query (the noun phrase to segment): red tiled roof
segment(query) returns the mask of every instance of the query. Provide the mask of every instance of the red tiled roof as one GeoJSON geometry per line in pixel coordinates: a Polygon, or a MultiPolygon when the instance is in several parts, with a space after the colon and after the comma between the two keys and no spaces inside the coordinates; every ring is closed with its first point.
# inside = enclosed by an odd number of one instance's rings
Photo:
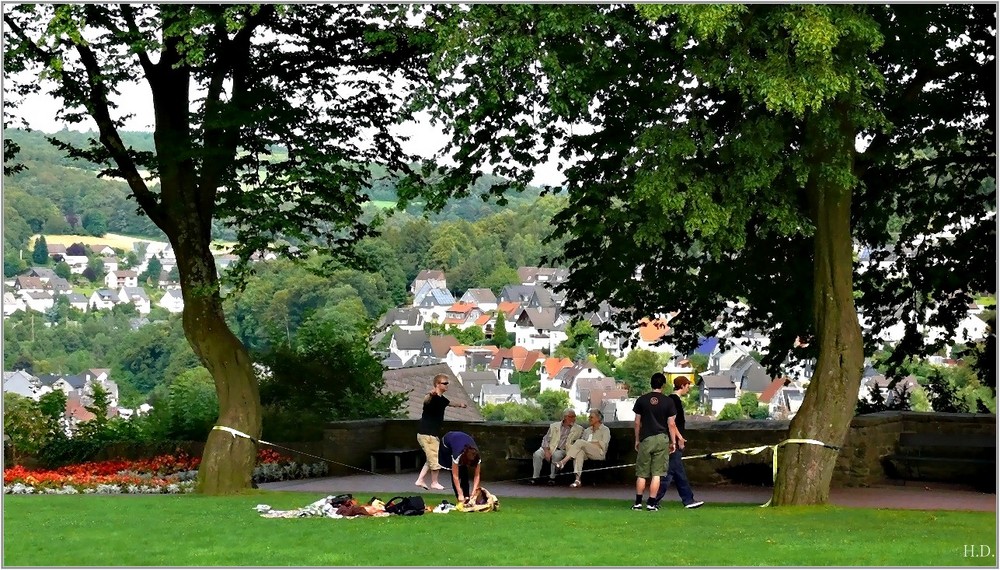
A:
{"type": "Polygon", "coordinates": [[[499,312],[503,312],[506,320],[512,320],[513,316],[512,316],[515,312],[519,311],[521,304],[517,302],[511,301],[499,303],[497,310],[499,312]]]}
{"type": "Polygon", "coordinates": [[[562,369],[573,366],[573,362],[567,358],[556,358],[552,357],[544,360],[543,364],[549,377],[553,377],[561,371],[562,369]]]}
{"type": "Polygon", "coordinates": [[[776,378],[771,383],[761,394],[758,399],[762,403],[766,404],[770,402],[780,389],[791,381],[787,378],[776,378]]]}

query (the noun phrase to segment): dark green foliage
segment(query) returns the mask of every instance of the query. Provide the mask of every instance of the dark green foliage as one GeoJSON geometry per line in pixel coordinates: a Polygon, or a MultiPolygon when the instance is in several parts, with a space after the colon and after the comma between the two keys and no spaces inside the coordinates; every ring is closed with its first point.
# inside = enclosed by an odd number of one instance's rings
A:
{"type": "Polygon", "coordinates": [[[650,378],[654,373],[662,371],[668,356],[641,349],[633,349],[616,369],[614,373],[614,377],[628,386],[630,397],[637,397],[650,390],[650,378]]]}
{"type": "Polygon", "coordinates": [[[56,263],[53,269],[57,276],[67,280],[71,279],[72,273],[70,266],[64,261],[61,261],[56,263]]]}
{"type": "Polygon", "coordinates": [[[323,421],[380,417],[397,417],[406,394],[387,394],[382,392],[382,366],[367,350],[365,344],[334,336],[297,350],[285,345],[278,345],[270,352],[259,357],[257,361],[268,367],[270,374],[261,381],[261,404],[285,415],[296,415],[301,412],[313,415],[323,421]]]}
{"type": "Polygon", "coordinates": [[[545,421],[549,418],[548,414],[542,407],[526,404],[519,404],[512,402],[505,402],[497,404],[487,404],[482,407],[480,411],[486,421],[496,421],[516,423],[532,423],[545,421]]]}
{"type": "Polygon", "coordinates": [[[539,394],[536,400],[538,404],[543,410],[545,419],[553,421],[562,419],[562,414],[564,410],[570,407],[569,396],[567,392],[560,390],[545,390],[539,394]]]}
{"type": "Polygon", "coordinates": [[[35,241],[32,254],[32,261],[37,265],[47,265],[49,262],[49,254],[46,241],[44,235],[40,235],[35,241]]]}
{"type": "Polygon", "coordinates": [[[108,228],[107,219],[103,213],[99,211],[89,211],[82,217],[82,223],[83,229],[91,235],[97,237],[101,237],[108,232],[108,228]]]}
{"type": "Polygon", "coordinates": [[[162,264],[156,256],[153,256],[148,262],[146,271],[142,272],[138,277],[139,284],[147,285],[155,287],[158,286],[159,277],[162,270],[162,264]]]}
{"type": "Polygon", "coordinates": [[[510,384],[514,384],[520,387],[522,398],[535,398],[539,395],[540,385],[540,376],[541,362],[537,362],[529,371],[524,372],[516,371],[511,375],[510,384]]]}
{"type": "Polygon", "coordinates": [[[502,311],[498,311],[496,315],[492,340],[492,344],[500,348],[511,348],[514,344],[513,335],[508,333],[506,329],[506,317],[502,311]]]}

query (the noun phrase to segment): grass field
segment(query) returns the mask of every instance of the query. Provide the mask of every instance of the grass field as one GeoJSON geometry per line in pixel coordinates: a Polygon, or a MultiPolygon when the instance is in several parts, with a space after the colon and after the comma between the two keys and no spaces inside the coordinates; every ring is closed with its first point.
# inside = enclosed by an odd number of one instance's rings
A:
{"type": "MultiPolygon", "coordinates": [[[[626,566],[996,566],[996,513],[857,509],[830,507],[761,508],[757,506],[713,504],[694,511],[675,508],[654,512],[633,512],[622,500],[501,498],[500,512],[428,514],[423,517],[263,519],[252,508],[262,502],[276,509],[295,509],[322,498],[323,494],[255,491],[245,495],[221,498],[185,495],[143,496],[11,496],[4,496],[4,566],[626,566]],[[966,557],[966,545],[990,545],[993,557],[966,557]]],[[[443,496],[427,495],[428,503],[443,496]]],[[[365,502],[370,496],[354,495],[365,502]]]]}

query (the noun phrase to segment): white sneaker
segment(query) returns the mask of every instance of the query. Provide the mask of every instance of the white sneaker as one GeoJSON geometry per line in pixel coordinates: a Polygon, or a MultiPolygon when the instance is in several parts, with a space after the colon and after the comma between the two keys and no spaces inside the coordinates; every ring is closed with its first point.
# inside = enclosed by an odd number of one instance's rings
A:
{"type": "Polygon", "coordinates": [[[684,506],[686,507],[684,508],[691,509],[695,509],[700,507],[705,503],[702,501],[697,501],[684,506]]]}

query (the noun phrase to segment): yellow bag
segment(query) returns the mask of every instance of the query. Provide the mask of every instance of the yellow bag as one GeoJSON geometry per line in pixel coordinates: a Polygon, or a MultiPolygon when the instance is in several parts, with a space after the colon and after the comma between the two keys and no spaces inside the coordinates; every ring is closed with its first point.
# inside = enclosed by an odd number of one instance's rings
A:
{"type": "Polygon", "coordinates": [[[500,506],[499,499],[485,488],[480,487],[471,500],[457,505],[456,510],[463,512],[486,512],[499,510],[500,506]]]}

